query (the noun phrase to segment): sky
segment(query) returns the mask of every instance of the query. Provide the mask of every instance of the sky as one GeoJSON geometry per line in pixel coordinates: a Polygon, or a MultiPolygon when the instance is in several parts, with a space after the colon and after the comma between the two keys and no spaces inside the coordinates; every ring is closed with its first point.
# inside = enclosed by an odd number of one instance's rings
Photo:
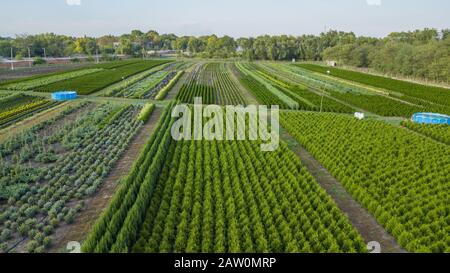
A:
{"type": "Polygon", "coordinates": [[[450,1],[446,0],[2,0],[0,15],[0,36],[13,37],[18,34],[32,34],[49,32],[74,36],[100,36],[109,34],[118,35],[131,32],[134,28],[144,31],[155,30],[161,33],[173,33],[177,35],[203,35],[216,34],[220,36],[227,35],[234,37],[253,37],[265,34],[275,35],[282,34],[294,35],[315,34],[331,29],[354,32],[358,35],[381,37],[395,31],[404,31],[427,28],[435,28],[439,29],[450,28],[450,1]]]}

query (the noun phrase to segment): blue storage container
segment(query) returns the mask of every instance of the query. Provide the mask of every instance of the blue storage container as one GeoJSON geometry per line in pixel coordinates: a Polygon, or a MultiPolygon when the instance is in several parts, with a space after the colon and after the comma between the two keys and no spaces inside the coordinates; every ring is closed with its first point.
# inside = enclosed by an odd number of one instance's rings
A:
{"type": "Polygon", "coordinates": [[[58,91],[60,92],[56,92],[52,93],[52,98],[53,100],[62,101],[73,100],[78,98],[77,92],[73,91],[58,91]]]}
{"type": "Polygon", "coordinates": [[[413,115],[412,120],[414,122],[422,124],[445,124],[450,125],[450,116],[434,113],[417,113],[413,115]]]}

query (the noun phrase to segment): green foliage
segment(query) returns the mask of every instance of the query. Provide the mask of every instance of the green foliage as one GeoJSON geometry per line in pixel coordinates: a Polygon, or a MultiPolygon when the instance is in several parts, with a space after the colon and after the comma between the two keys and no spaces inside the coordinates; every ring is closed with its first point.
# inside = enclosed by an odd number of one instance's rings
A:
{"type": "Polygon", "coordinates": [[[249,76],[258,83],[259,86],[264,86],[264,89],[270,92],[272,94],[269,96],[274,96],[278,98],[282,103],[282,105],[287,105],[291,109],[299,109],[299,104],[294,100],[283,92],[280,88],[276,87],[276,85],[265,77],[259,73],[259,71],[254,69],[254,65],[250,64],[237,63],[237,66],[240,71],[246,75],[249,76]]]}
{"type": "Polygon", "coordinates": [[[402,121],[402,126],[434,139],[436,140],[447,144],[450,145],[450,126],[445,124],[441,125],[436,125],[420,124],[410,121],[402,121]]]}
{"type": "Polygon", "coordinates": [[[2,106],[0,110],[0,128],[6,127],[33,114],[55,106],[59,102],[52,101],[38,97],[31,96],[20,94],[15,94],[4,98],[0,98],[0,103],[2,106]]]}
{"type": "Polygon", "coordinates": [[[169,72],[165,71],[158,71],[154,73],[135,83],[130,86],[119,91],[114,94],[115,97],[136,98],[150,98],[156,96],[156,88],[160,82],[162,82],[165,78],[169,76],[169,72]]]}
{"type": "MultiPolygon", "coordinates": [[[[40,87],[62,81],[68,80],[86,75],[92,74],[103,70],[101,69],[93,68],[91,69],[86,69],[69,72],[61,73],[55,75],[51,75],[46,77],[40,77],[36,79],[25,80],[17,83],[12,83],[1,87],[10,90],[31,90],[36,89],[40,87]]],[[[58,91],[56,89],[52,91],[58,91]]],[[[69,90],[68,88],[63,90],[69,90]]]]}
{"type": "MultiPolygon", "coordinates": [[[[346,115],[286,112],[281,114],[281,124],[293,136],[340,181],[356,200],[362,204],[398,241],[401,246],[412,252],[420,252],[427,248],[446,242],[449,238],[447,218],[449,208],[448,201],[449,187],[450,147],[444,144],[440,144],[408,131],[379,121],[368,120],[360,121],[346,115]]],[[[443,248],[437,245],[434,251],[443,252],[443,248]]]]}
{"type": "Polygon", "coordinates": [[[121,116],[125,111],[126,111],[133,107],[129,105],[125,105],[127,106],[117,107],[112,111],[111,111],[107,117],[103,119],[99,125],[98,124],[99,129],[102,129],[121,116]]]}
{"type": "Polygon", "coordinates": [[[364,87],[358,86],[351,84],[345,83],[340,80],[334,79],[302,68],[296,65],[273,65],[282,70],[290,75],[296,80],[309,87],[318,90],[326,95],[360,109],[383,116],[392,116],[409,117],[416,112],[431,111],[438,111],[444,108],[429,103],[416,101],[412,102],[403,98],[400,100],[387,94],[379,93],[364,87]]]}
{"type": "Polygon", "coordinates": [[[450,80],[449,58],[450,39],[448,30],[442,30],[441,34],[435,29],[424,29],[407,32],[393,33],[384,38],[358,37],[353,33],[332,30],[318,35],[303,35],[298,37],[285,35],[275,36],[263,35],[253,38],[244,38],[234,39],[228,36],[207,35],[199,37],[187,36],[178,37],[172,34],[160,34],[153,30],[146,32],[134,30],[130,33],[119,36],[107,35],[99,38],[85,37],[76,38],[49,33],[34,35],[21,35],[13,39],[0,40],[0,56],[9,56],[11,48],[20,56],[27,56],[29,47],[33,56],[44,56],[43,48],[47,49],[47,55],[58,57],[74,55],[75,53],[93,56],[98,48],[102,56],[109,59],[112,54],[124,54],[132,56],[140,56],[143,50],[176,50],[185,54],[189,57],[216,58],[227,58],[240,57],[250,60],[276,60],[290,61],[294,59],[304,61],[335,60],[351,66],[364,67],[369,67],[381,72],[396,75],[412,76],[447,82],[450,80]]]}
{"type": "Polygon", "coordinates": [[[83,102],[74,105],[55,117],[38,124],[26,131],[8,139],[0,144],[0,199],[8,199],[8,203],[4,205],[4,211],[0,215],[0,230],[7,229],[11,230],[12,242],[19,240],[19,235],[29,238],[32,242],[29,247],[29,252],[43,252],[51,243],[51,235],[60,225],[63,221],[70,225],[84,206],[83,200],[88,196],[96,193],[103,181],[119,158],[132,138],[143,124],[135,119],[141,108],[137,106],[114,107],[110,104],[95,105],[91,103],[83,102]],[[99,124],[104,120],[108,121],[99,128],[99,124]],[[29,166],[30,162],[38,167],[29,166]]]}
{"type": "Polygon", "coordinates": [[[231,105],[246,105],[246,103],[240,92],[239,87],[235,82],[233,82],[228,73],[230,72],[224,63],[208,63],[206,64],[198,65],[193,72],[191,72],[187,81],[182,87],[177,95],[177,99],[184,103],[194,103],[194,98],[201,97],[204,104],[231,105]]]}
{"type": "Polygon", "coordinates": [[[428,101],[446,106],[450,106],[450,90],[443,88],[423,85],[399,80],[353,71],[310,64],[300,64],[299,66],[306,69],[324,74],[327,74],[328,70],[332,76],[380,88],[390,91],[393,93],[397,92],[404,95],[428,101]]]}
{"type": "Polygon", "coordinates": [[[125,180],[120,183],[120,187],[107,209],[93,228],[82,248],[83,252],[220,252],[238,253],[243,252],[321,252],[349,252],[364,251],[364,242],[325,192],[314,180],[293,152],[283,142],[279,151],[271,153],[260,152],[260,142],[242,141],[231,142],[215,141],[173,141],[170,135],[171,124],[175,121],[170,116],[173,103],[165,112],[157,129],[125,180]]]}
{"type": "Polygon", "coordinates": [[[149,119],[155,108],[155,105],[150,103],[147,103],[142,109],[137,118],[139,119],[137,120],[144,122],[142,123],[146,123],[149,119]]]}
{"type": "Polygon", "coordinates": [[[259,103],[266,105],[278,105],[282,109],[290,109],[290,107],[283,101],[278,97],[271,92],[262,84],[249,75],[242,72],[240,72],[239,80],[242,85],[248,90],[258,99],[259,103]]]}
{"type": "MultiPolygon", "coordinates": [[[[122,93],[124,92],[129,88],[137,84],[145,79],[162,70],[167,68],[176,63],[167,63],[153,68],[129,77],[124,80],[117,83],[109,86],[103,89],[98,95],[105,96],[123,97],[122,93]]],[[[147,91],[149,90],[144,90],[147,91]]]]}
{"type": "Polygon", "coordinates": [[[120,64],[120,66],[110,67],[112,66],[103,66],[108,67],[101,71],[70,79],[38,87],[36,90],[46,92],[52,92],[56,90],[72,90],[76,91],[81,95],[86,95],[100,90],[108,86],[121,81],[129,77],[167,62],[168,61],[142,61],[135,63],[131,62],[131,63],[120,64]]]}
{"type": "Polygon", "coordinates": [[[272,69],[265,66],[259,66],[253,65],[252,69],[265,79],[269,81],[272,85],[296,102],[297,102],[299,110],[331,112],[344,113],[353,113],[355,110],[350,107],[328,97],[323,92],[322,94],[315,92],[312,89],[300,84],[290,82],[290,77],[283,74],[281,70],[272,69]]]}
{"type": "Polygon", "coordinates": [[[184,74],[184,71],[179,71],[170,81],[170,82],[161,89],[158,93],[155,98],[155,100],[162,100],[166,97],[169,92],[175,85],[178,81],[184,74]]]}
{"type": "Polygon", "coordinates": [[[46,62],[43,58],[39,57],[34,57],[33,60],[33,64],[36,65],[41,65],[46,63],[46,62]]]}

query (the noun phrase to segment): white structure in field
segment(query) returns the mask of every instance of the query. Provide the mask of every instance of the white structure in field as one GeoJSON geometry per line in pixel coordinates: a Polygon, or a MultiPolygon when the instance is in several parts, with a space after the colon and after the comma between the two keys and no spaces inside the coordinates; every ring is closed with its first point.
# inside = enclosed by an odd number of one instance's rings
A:
{"type": "Polygon", "coordinates": [[[331,67],[336,67],[337,66],[337,62],[335,61],[327,61],[327,65],[331,67]]]}
{"type": "Polygon", "coordinates": [[[354,117],[358,119],[359,120],[363,120],[365,118],[365,114],[360,112],[356,112],[354,115],[354,117]]]}

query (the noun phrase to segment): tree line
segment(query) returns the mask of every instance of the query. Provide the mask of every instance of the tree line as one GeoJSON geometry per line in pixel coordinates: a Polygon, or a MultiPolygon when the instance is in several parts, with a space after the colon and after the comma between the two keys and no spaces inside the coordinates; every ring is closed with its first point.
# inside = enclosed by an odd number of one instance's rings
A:
{"type": "Polygon", "coordinates": [[[435,29],[426,29],[406,32],[394,32],[383,38],[357,36],[352,32],[345,32],[333,30],[316,35],[290,36],[286,35],[274,36],[265,35],[254,38],[234,38],[227,36],[210,35],[197,37],[191,36],[183,36],[179,37],[173,34],[160,34],[153,30],[146,32],[134,29],[131,33],[118,36],[109,35],[96,38],[90,37],[72,37],[50,33],[33,35],[19,35],[14,38],[0,38],[0,56],[9,57],[13,48],[13,56],[18,59],[28,56],[28,48],[32,56],[42,57],[49,56],[57,57],[64,56],[72,56],[77,54],[92,55],[97,53],[107,55],[120,54],[140,56],[151,50],[175,50],[185,56],[207,58],[242,58],[250,60],[261,60],[290,61],[294,59],[300,61],[311,61],[334,60],[340,64],[372,69],[384,73],[425,78],[448,82],[450,78],[450,29],[439,30],[435,29]]]}

